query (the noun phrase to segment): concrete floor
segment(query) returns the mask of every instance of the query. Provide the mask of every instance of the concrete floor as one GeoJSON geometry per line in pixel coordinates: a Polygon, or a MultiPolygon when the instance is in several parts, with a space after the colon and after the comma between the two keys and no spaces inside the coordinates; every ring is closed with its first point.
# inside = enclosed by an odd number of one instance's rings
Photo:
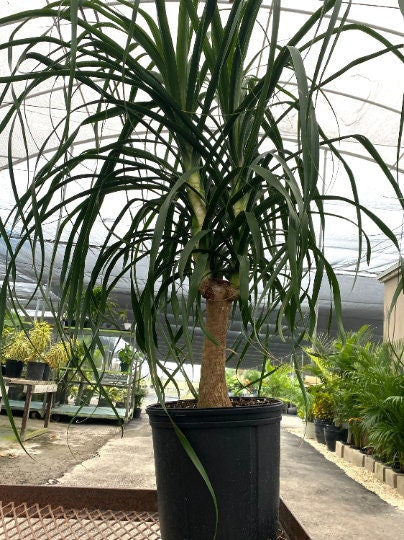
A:
{"type": "Polygon", "coordinates": [[[107,442],[99,451],[97,456],[73,467],[70,471],[65,474],[54,483],[70,486],[78,486],[123,488],[156,489],[154,466],[154,460],[150,428],[147,415],[142,412],[141,419],[133,421],[126,425],[123,438],[118,434],[107,442]]]}
{"type": "Polygon", "coordinates": [[[327,538],[346,540],[399,540],[404,539],[404,512],[390,505],[349,477],[339,468],[328,460],[310,445],[297,436],[282,430],[281,447],[281,497],[285,503],[313,540],[323,540],[327,538]]]}
{"type": "MultiPolygon", "coordinates": [[[[282,421],[281,446],[281,496],[286,504],[313,540],[323,540],[327,538],[338,540],[404,540],[404,512],[396,509],[350,478],[334,464],[328,461],[310,445],[297,436],[285,431],[287,426],[301,425],[298,417],[284,416],[282,421]]],[[[97,456],[82,463],[57,480],[58,484],[82,486],[145,488],[155,488],[153,453],[151,439],[151,433],[146,414],[142,413],[140,420],[134,421],[127,425],[123,437],[115,437],[102,447],[97,456]]]]}

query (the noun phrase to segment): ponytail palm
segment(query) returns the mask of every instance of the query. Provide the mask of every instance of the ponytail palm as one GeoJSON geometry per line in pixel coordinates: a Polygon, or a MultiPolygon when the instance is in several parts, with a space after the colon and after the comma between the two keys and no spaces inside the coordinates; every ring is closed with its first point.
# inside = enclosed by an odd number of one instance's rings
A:
{"type": "MultiPolygon", "coordinates": [[[[101,280],[109,293],[123,276],[129,275],[138,346],[146,353],[158,393],[164,390],[157,379],[157,367],[162,365],[158,346],[166,340],[179,368],[192,354],[192,334],[187,326],[201,326],[205,334],[198,402],[199,407],[230,406],[225,380],[226,337],[229,320],[238,305],[246,334],[258,338],[271,313],[276,313],[279,333],[286,325],[294,341],[301,338],[302,305],[308,305],[307,324],[309,331],[314,330],[316,301],[323,275],[330,281],[338,321],[341,309],[338,284],[332,268],[318,245],[319,222],[324,226],[328,214],[324,203],[338,199],[355,209],[359,257],[370,257],[370,245],[362,224],[363,215],[373,221],[397,248],[394,232],[359,202],[354,174],[337,146],[344,137],[330,138],[317,121],[313,102],[326,85],[351,68],[350,64],[326,77],[322,76],[341,35],[355,31],[372,36],[379,49],[372,56],[391,54],[403,63],[401,51],[371,29],[360,25],[345,25],[340,0],[326,0],[287,43],[278,44],[280,1],[274,0],[265,49],[255,49],[256,22],[261,0],[235,0],[221,9],[217,1],[181,0],[178,4],[174,28],[171,3],[156,0],[151,14],[139,2],[63,1],[2,19],[2,24],[14,22],[18,25],[9,42],[2,45],[10,60],[11,74],[0,78],[3,100],[8,96],[12,104],[0,124],[0,133],[9,133],[11,155],[16,125],[27,136],[29,128],[23,109],[33,95],[62,85],[64,114],[59,110],[48,135],[39,143],[38,160],[29,188],[22,193],[11,173],[17,204],[7,226],[18,226],[21,239],[17,246],[8,245],[10,260],[5,284],[11,281],[20,250],[29,241],[35,251],[38,281],[45,270],[44,229],[61,214],[51,261],[55,262],[59,246],[65,246],[60,278],[61,310],[66,309],[74,319],[84,321],[91,302],[91,288],[101,280]],[[326,196],[320,188],[320,148],[327,148],[347,173],[352,196],[326,196]],[[83,295],[86,260],[98,218],[114,204],[119,206],[106,227],[81,309],[75,300],[83,295]],[[51,30],[35,37],[21,37],[27,20],[48,21],[51,30]],[[319,48],[316,64],[308,77],[302,57],[316,43],[319,48]],[[287,121],[296,126],[296,144],[291,146],[282,135],[281,123],[287,121]],[[175,329],[161,314],[174,313],[175,329]],[[146,278],[138,273],[141,264],[149,265],[146,278]],[[260,53],[264,59],[260,69],[255,68],[260,53]],[[292,79],[296,86],[282,84],[292,79]]],[[[403,203],[398,183],[369,140],[357,134],[352,135],[379,165],[382,176],[403,203]]],[[[368,56],[351,62],[371,61],[368,56]]],[[[92,322],[96,336],[98,319],[92,322]]],[[[251,340],[246,339],[242,357],[251,340]]]]}

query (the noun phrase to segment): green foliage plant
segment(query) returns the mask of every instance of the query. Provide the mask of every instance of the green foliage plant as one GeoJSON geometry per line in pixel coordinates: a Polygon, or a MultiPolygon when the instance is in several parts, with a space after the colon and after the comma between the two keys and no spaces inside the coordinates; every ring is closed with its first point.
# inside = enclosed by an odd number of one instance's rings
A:
{"type": "Polygon", "coordinates": [[[26,363],[31,362],[39,362],[44,361],[44,355],[51,345],[51,339],[52,327],[46,322],[41,322],[35,321],[29,331],[23,330],[13,332],[9,337],[8,344],[4,351],[5,358],[21,360],[26,363]]]}
{"type": "Polygon", "coordinates": [[[143,386],[139,386],[138,388],[137,386],[134,396],[134,407],[139,409],[142,405],[144,399],[147,395],[147,388],[143,386]]]}
{"type": "Polygon", "coordinates": [[[31,354],[31,348],[25,331],[21,330],[21,331],[13,333],[11,332],[7,334],[7,342],[3,350],[3,353],[6,360],[11,359],[20,360],[25,362],[31,354]]]}
{"type": "Polygon", "coordinates": [[[127,344],[126,344],[123,349],[119,350],[117,354],[118,354],[118,358],[119,358],[122,371],[129,371],[135,356],[134,352],[132,347],[127,344]]]}
{"type": "MultiPolygon", "coordinates": [[[[82,385],[84,384],[78,385],[74,384],[69,386],[69,397],[73,399],[75,405],[82,406],[89,405],[92,398],[96,392],[96,385],[90,384],[82,385]]],[[[105,392],[105,389],[102,390],[105,392]]]]}
{"type": "Polygon", "coordinates": [[[49,323],[43,321],[39,322],[34,320],[33,326],[30,330],[28,334],[28,340],[30,349],[30,353],[25,360],[26,362],[31,361],[43,361],[43,356],[46,351],[50,348],[51,342],[52,328],[49,323]]]}
{"type": "MultiPolygon", "coordinates": [[[[313,361],[311,372],[317,375],[332,394],[334,405],[334,417],[338,418],[339,423],[346,422],[352,435],[354,445],[360,448],[367,445],[385,462],[394,463],[403,471],[404,451],[404,347],[403,342],[379,344],[373,342],[369,326],[365,325],[359,330],[333,340],[322,337],[315,339],[306,352],[313,361]]],[[[313,412],[318,411],[315,404],[313,412]]]]}
{"type": "MultiPolygon", "coordinates": [[[[357,261],[372,257],[364,222],[369,219],[398,251],[396,234],[359,201],[355,173],[337,145],[347,137],[330,135],[317,121],[315,101],[354,66],[384,55],[395,55],[398,70],[403,64],[402,45],[395,45],[367,25],[346,22],[350,6],[339,0],[324,0],[288,41],[278,41],[281,12],[281,0],[273,1],[261,68],[253,70],[262,0],[235,0],[222,9],[217,1],[179,1],[175,24],[169,24],[168,2],[155,0],[153,16],[138,1],[60,0],[35,9],[0,18],[0,26],[16,25],[0,46],[8,55],[9,70],[0,77],[0,102],[10,95],[10,106],[0,123],[0,135],[8,132],[11,153],[17,125],[24,138],[29,133],[26,106],[36,94],[62,84],[64,103],[37,153],[47,158],[38,162],[26,192],[18,187],[11,154],[10,175],[17,204],[7,224],[19,226],[20,240],[7,243],[8,259],[2,290],[3,297],[12,282],[19,253],[28,240],[34,252],[37,276],[41,276],[47,266],[43,248],[46,223],[61,217],[51,261],[53,266],[61,244],[64,252],[60,275],[60,304],[52,307],[57,315],[64,312],[80,326],[88,319],[94,304],[92,288],[101,283],[104,291],[97,306],[98,316],[90,321],[94,337],[86,356],[97,347],[98,333],[108,297],[122,276],[129,276],[137,343],[148,359],[151,376],[161,403],[164,399],[164,387],[156,373],[165,366],[158,347],[163,340],[177,366],[172,379],[186,360],[193,361],[192,334],[198,325],[205,333],[199,393],[189,385],[200,407],[230,407],[225,374],[228,322],[238,309],[242,317],[244,341],[239,353],[241,361],[250,343],[261,347],[260,330],[266,327],[270,313],[276,316],[278,333],[299,343],[303,305],[309,305],[307,331],[315,329],[315,307],[323,275],[329,281],[339,327],[341,323],[340,291],[333,268],[318,245],[318,219],[326,227],[330,202],[339,201],[354,209],[358,243],[357,261]],[[323,179],[320,173],[320,149],[324,148],[349,179],[350,195],[322,194],[323,179]],[[107,227],[88,280],[85,267],[98,215],[122,194],[122,206],[107,227]],[[335,71],[331,60],[341,37],[352,40],[351,57],[335,71]],[[362,34],[374,39],[375,53],[367,56],[358,56],[356,44],[362,34]],[[297,144],[291,147],[281,131],[282,121],[294,127],[297,144]],[[314,65],[308,74],[305,58],[315,44],[314,65]],[[44,31],[28,34],[27,23],[39,22],[44,31]],[[137,270],[144,261],[148,267],[146,277],[137,270]],[[79,141],[89,136],[94,142],[80,147],[79,141]],[[167,315],[174,313],[174,326],[167,315]]],[[[355,132],[352,136],[379,168],[379,178],[404,205],[400,185],[370,140],[355,132]]]]}
{"type": "Polygon", "coordinates": [[[12,359],[7,352],[8,348],[13,340],[15,340],[17,334],[22,328],[23,319],[20,318],[18,314],[17,314],[12,311],[7,310],[4,315],[3,328],[0,339],[0,359],[1,363],[5,362],[8,355],[8,359],[12,359]]]}
{"type": "Polygon", "coordinates": [[[46,363],[52,368],[59,368],[67,365],[69,361],[73,345],[71,341],[64,339],[52,342],[52,328],[50,323],[34,321],[30,330],[6,330],[7,334],[7,340],[4,349],[4,354],[5,358],[22,360],[24,363],[37,361],[46,363]]]}
{"type": "MultiPolygon", "coordinates": [[[[113,327],[119,329],[120,325],[120,321],[124,318],[124,313],[119,310],[117,302],[111,297],[104,285],[96,285],[91,289],[89,298],[90,298],[89,316],[96,321],[100,320],[98,324],[107,323],[113,327]]],[[[82,302],[86,302],[86,292],[83,292],[82,302]]]]}
{"type": "MultiPolygon", "coordinates": [[[[226,384],[228,391],[230,395],[239,395],[246,386],[245,382],[238,371],[238,370],[228,368],[226,371],[226,384]]],[[[259,375],[258,370],[256,375],[259,375]]]]}
{"type": "Polygon", "coordinates": [[[52,344],[48,351],[43,355],[44,361],[53,369],[58,369],[67,365],[69,361],[71,352],[70,348],[72,344],[61,341],[52,344]]]}
{"type": "MultiPolygon", "coordinates": [[[[305,370],[319,378],[323,385],[333,397],[333,407],[334,419],[337,425],[341,425],[350,419],[360,417],[360,412],[358,408],[358,397],[361,390],[357,383],[358,370],[364,373],[367,365],[372,362],[374,346],[371,340],[371,333],[368,325],[364,325],[357,332],[350,332],[342,336],[332,339],[324,335],[314,336],[310,347],[305,347],[304,351],[312,361],[311,365],[305,367],[305,370]]],[[[358,426],[357,431],[363,430],[361,423],[355,422],[358,426]]]]}
{"type": "Polygon", "coordinates": [[[262,380],[260,394],[264,396],[268,396],[280,399],[286,402],[292,402],[296,404],[296,397],[300,395],[301,391],[298,381],[293,375],[293,369],[291,365],[283,364],[276,367],[271,364],[268,360],[265,367],[267,376],[262,380]]]}
{"type": "Polygon", "coordinates": [[[265,370],[264,375],[257,370],[234,370],[226,369],[226,379],[229,392],[235,395],[245,394],[250,395],[257,395],[271,397],[283,400],[285,402],[297,403],[302,396],[302,392],[299,384],[297,378],[293,376],[294,370],[291,365],[285,364],[274,367],[269,360],[265,365],[265,370]]]}
{"type": "Polygon", "coordinates": [[[124,397],[125,389],[120,388],[112,386],[110,387],[104,386],[103,388],[104,392],[102,397],[106,398],[107,402],[114,404],[118,402],[123,401],[124,397]]]}
{"type": "Polygon", "coordinates": [[[364,429],[363,423],[363,419],[360,417],[351,417],[347,421],[351,435],[351,440],[356,448],[362,448],[366,443],[367,439],[367,435],[364,429]]]}
{"type": "Polygon", "coordinates": [[[335,404],[334,399],[331,393],[325,388],[321,387],[317,387],[313,392],[313,403],[312,410],[314,418],[317,419],[326,421],[330,423],[334,423],[335,409],[335,404]]]}
{"type": "Polygon", "coordinates": [[[400,342],[395,344],[387,343],[376,348],[373,361],[366,371],[366,378],[359,372],[356,379],[361,389],[358,393],[358,408],[360,412],[362,423],[367,435],[367,442],[378,456],[386,462],[397,465],[400,471],[404,473],[404,343],[400,342]]]}

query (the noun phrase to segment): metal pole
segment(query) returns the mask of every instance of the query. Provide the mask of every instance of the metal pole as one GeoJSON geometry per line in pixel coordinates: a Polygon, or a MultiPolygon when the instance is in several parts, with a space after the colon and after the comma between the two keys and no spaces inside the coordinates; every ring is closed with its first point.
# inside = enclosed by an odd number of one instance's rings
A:
{"type": "MultiPolygon", "coordinates": [[[[324,195],[325,193],[326,180],[327,166],[327,162],[328,150],[324,148],[323,161],[323,170],[321,188],[321,194],[324,195]]],[[[320,221],[319,235],[319,239],[318,246],[320,251],[324,254],[324,229],[321,220],[320,221]]],[[[319,304],[319,298],[317,298],[315,309],[315,325],[313,335],[316,336],[317,334],[318,326],[319,304]]]]}

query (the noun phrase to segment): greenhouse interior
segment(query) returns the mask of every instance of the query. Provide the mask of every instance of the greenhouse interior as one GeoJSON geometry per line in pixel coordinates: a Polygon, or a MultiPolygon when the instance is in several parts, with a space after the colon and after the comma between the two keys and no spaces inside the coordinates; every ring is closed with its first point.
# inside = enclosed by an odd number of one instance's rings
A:
{"type": "Polygon", "coordinates": [[[404,2],[400,0],[33,0],[0,0],[0,350],[0,539],[299,540],[400,539],[404,530],[404,209],[403,185],[404,95],[404,2]]]}

